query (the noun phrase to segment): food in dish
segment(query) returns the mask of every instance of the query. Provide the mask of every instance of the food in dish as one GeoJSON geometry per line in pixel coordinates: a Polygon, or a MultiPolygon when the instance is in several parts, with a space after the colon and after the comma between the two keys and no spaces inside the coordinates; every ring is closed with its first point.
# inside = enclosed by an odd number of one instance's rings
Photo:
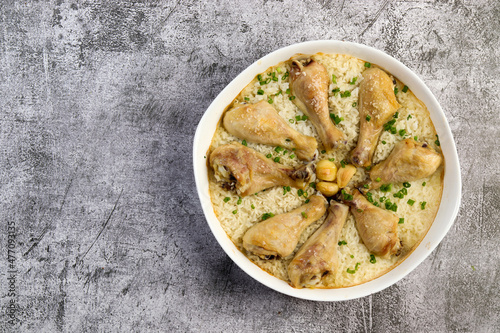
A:
{"type": "Polygon", "coordinates": [[[398,227],[399,218],[392,212],[376,206],[369,202],[365,196],[363,196],[359,190],[354,190],[352,194],[343,191],[343,201],[351,207],[351,212],[354,216],[356,228],[362,241],[370,253],[381,256],[389,256],[398,253],[401,246],[398,236],[398,227]]]}
{"type": "MultiPolygon", "coordinates": [[[[294,148],[258,143],[232,134],[223,126],[218,126],[207,156],[210,160],[209,189],[214,210],[223,228],[234,243],[250,260],[269,273],[297,287],[334,288],[351,286],[369,281],[385,273],[401,262],[421,240],[430,226],[438,209],[442,190],[443,163],[431,174],[423,174],[425,178],[381,184],[370,189],[371,165],[385,161],[397,144],[408,138],[431,147],[439,154],[439,140],[426,108],[403,83],[386,73],[391,85],[391,91],[398,106],[387,119],[386,111],[375,111],[364,116],[378,117],[382,112],[387,120],[369,146],[368,167],[356,167],[351,153],[358,144],[362,120],[360,90],[365,80],[375,68],[380,71],[375,65],[347,55],[329,54],[299,55],[270,68],[256,77],[235,99],[226,110],[233,110],[239,107],[268,103],[290,127],[303,135],[316,138],[318,146],[317,157],[311,162],[300,161],[294,148]],[[337,246],[338,269],[332,269],[320,279],[317,275],[294,282],[289,274],[289,265],[301,247],[326,220],[324,215],[306,227],[292,252],[287,255],[278,255],[271,259],[265,255],[253,253],[243,246],[244,235],[266,217],[288,213],[310,202],[312,196],[319,194],[318,190],[326,196],[342,195],[336,198],[352,206],[342,229],[337,246]],[[315,98],[304,89],[290,89],[294,82],[291,75],[296,69],[306,68],[313,63],[320,64],[327,73],[328,83],[324,84],[324,75],[319,79],[327,97],[327,111],[331,125],[343,135],[334,142],[321,132],[326,126],[318,127],[310,116],[325,108],[311,111],[315,98]],[[370,205],[381,210],[389,222],[383,230],[390,234],[389,241],[378,243],[369,240],[373,232],[384,232],[378,229],[365,235],[359,226],[364,218],[355,219],[353,204],[348,202],[349,195],[360,195],[370,205]],[[318,167],[321,160],[333,162],[337,170],[335,176],[321,181],[310,178],[313,166],[318,167]],[[309,101],[309,107],[300,107],[297,101],[302,92],[301,100],[309,101]],[[267,176],[281,170],[269,182],[267,176]],[[232,152],[220,154],[225,149],[232,152]]],[[[335,200],[331,200],[330,205],[336,205],[335,200]]],[[[315,80],[309,84],[315,86],[315,80]]]]}
{"type": "Polygon", "coordinates": [[[308,161],[312,160],[317,148],[317,140],[313,137],[304,135],[290,127],[286,122],[267,101],[261,101],[254,104],[242,104],[237,106],[225,113],[223,123],[224,128],[233,135],[247,141],[274,146],[280,146],[289,150],[293,149],[299,159],[308,161]]]}
{"type": "Polygon", "coordinates": [[[419,143],[410,138],[401,141],[397,143],[387,159],[374,166],[370,174],[371,183],[369,189],[377,189],[383,184],[392,183],[400,183],[413,181],[431,176],[442,163],[442,156],[434,150],[426,143],[419,143]]]}
{"type": "Polygon", "coordinates": [[[326,151],[330,151],[339,145],[344,138],[344,134],[332,124],[328,107],[328,94],[329,78],[325,67],[307,56],[300,56],[293,60],[291,64],[290,75],[290,87],[291,97],[295,104],[305,115],[309,117],[313,125],[314,125],[326,151]]]}
{"type": "Polygon", "coordinates": [[[323,216],[327,207],[327,203],[324,197],[317,195],[312,195],[309,202],[289,212],[273,216],[255,225],[248,230],[243,237],[243,247],[250,252],[266,259],[277,256],[286,257],[294,251],[302,233],[308,226],[323,216]]]}
{"type": "Polygon", "coordinates": [[[356,166],[367,167],[371,165],[371,161],[384,126],[393,116],[396,111],[400,106],[396,99],[393,82],[387,73],[378,68],[371,68],[363,72],[363,80],[360,85],[359,92],[359,107],[360,127],[359,136],[356,147],[351,154],[351,160],[356,166]]]}
{"type": "Polygon", "coordinates": [[[222,182],[223,186],[231,189],[235,188],[241,196],[245,196],[250,195],[274,186],[292,186],[300,188],[304,188],[311,175],[311,171],[305,166],[296,169],[281,165],[267,158],[263,155],[234,141],[233,143],[221,146],[214,150],[210,155],[210,162],[215,173],[215,177],[222,182]]]}
{"type": "Polygon", "coordinates": [[[332,202],[329,207],[328,211],[328,215],[325,221],[304,244],[296,254],[291,262],[288,266],[288,274],[292,286],[296,288],[309,287],[314,287],[324,279],[328,279],[327,275],[334,276],[338,266],[338,243],[341,231],[347,218],[349,207],[337,202],[332,202]]]}

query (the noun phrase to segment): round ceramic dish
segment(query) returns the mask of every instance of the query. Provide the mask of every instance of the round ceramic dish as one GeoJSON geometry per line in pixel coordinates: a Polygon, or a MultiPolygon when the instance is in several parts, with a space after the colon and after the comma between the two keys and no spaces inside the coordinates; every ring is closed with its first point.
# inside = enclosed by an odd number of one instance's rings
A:
{"type": "Polygon", "coordinates": [[[326,41],[314,41],[291,45],[270,53],[251,65],[234,79],[216,98],[206,111],[198,125],[193,144],[193,157],[195,180],[200,201],[209,226],[218,242],[231,259],[249,275],[268,287],[285,294],[300,298],[319,301],[332,301],[347,300],[365,296],[379,291],[392,285],[404,277],[422,262],[442,240],[452,225],[458,212],[461,195],[461,182],[459,162],[452,134],[444,114],[437,100],[421,79],[401,62],[378,50],[364,45],[348,42],[324,40],[326,41]],[[387,273],[373,280],[356,286],[336,289],[295,289],[285,282],[269,274],[250,261],[232,242],[222,228],[215,214],[210,200],[206,154],[223,111],[256,75],[265,71],[270,67],[299,53],[313,54],[318,53],[347,54],[375,64],[385,69],[409,87],[412,91],[427,107],[439,137],[445,161],[444,188],[440,206],[435,219],[428,232],[417,248],[402,262],[387,273]]]}

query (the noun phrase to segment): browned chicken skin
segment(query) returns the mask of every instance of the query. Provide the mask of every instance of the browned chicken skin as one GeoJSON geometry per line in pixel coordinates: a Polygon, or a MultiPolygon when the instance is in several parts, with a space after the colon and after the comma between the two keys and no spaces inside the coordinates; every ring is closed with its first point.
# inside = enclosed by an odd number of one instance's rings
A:
{"type": "Polygon", "coordinates": [[[355,225],[362,240],[370,253],[382,256],[389,256],[397,253],[401,246],[398,236],[398,224],[399,218],[391,212],[375,206],[368,201],[358,190],[354,190],[353,196],[353,200],[344,200],[351,208],[351,212],[355,219],[355,225]]]}
{"type": "Polygon", "coordinates": [[[313,287],[320,283],[323,277],[329,274],[335,274],[338,267],[338,241],[349,211],[349,207],[332,200],[328,210],[328,215],[325,221],[305,243],[298,251],[288,267],[288,274],[292,286],[296,288],[313,287]]]}
{"type": "Polygon", "coordinates": [[[290,150],[295,149],[295,153],[299,159],[308,161],[312,160],[317,148],[317,142],[315,138],[304,135],[291,128],[268,102],[263,101],[253,104],[245,104],[239,105],[227,112],[224,117],[223,122],[224,126],[228,132],[238,137],[251,142],[283,147],[290,150]]]}
{"type": "Polygon", "coordinates": [[[324,197],[316,195],[312,195],[308,203],[287,213],[277,215],[259,223],[251,227],[245,234],[243,238],[243,247],[248,251],[262,257],[275,256],[286,257],[292,253],[296,247],[302,233],[308,226],[322,217],[326,210],[326,201],[324,197]]]}
{"type": "Polygon", "coordinates": [[[427,177],[433,174],[442,163],[442,156],[424,143],[419,143],[412,139],[405,139],[396,144],[393,150],[390,154],[387,159],[373,167],[370,176],[371,181],[370,185],[370,189],[377,189],[383,184],[411,181],[427,177]]]}
{"type": "Polygon", "coordinates": [[[209,161],[211,166],[218,181],[223,181],[228,187],[235,187],[240,196],[246,196],[274,186],[291,186],[303,189],[308,182],[313,172],[309,165],[305,165],[297,169],[279,164],[252,149],[245,146],[237,142],[232,143],[220,146],[211,153],[209,161]]]}
{"type": "Polygon", "coordinates": [[[360,132],[356,148],[351,153],[351,160],[354,165],[361,167],[366,167],[371,165],[373,155],[375,150],[384,125],[393,115],[400,106],[395,97],[393,84],[391,79],[383,70],[376,68],[371,68],[363,72],[363,80],[360,85],[359,92],[359,102],[360,132]]]}
{"type": "Polygon", "coordinates": [[[290,88],[292,95],[296,97],[293,101],[302,112],[307,115],[315,127],[326,151],[330,151],[344,141],[345,137],[343,133],[333,125],[330,116],[328,106],[328,97],[329,79],[328,74],[324,66],[309,58],[298,58],[292,61],[290,73],[290,88]]]}

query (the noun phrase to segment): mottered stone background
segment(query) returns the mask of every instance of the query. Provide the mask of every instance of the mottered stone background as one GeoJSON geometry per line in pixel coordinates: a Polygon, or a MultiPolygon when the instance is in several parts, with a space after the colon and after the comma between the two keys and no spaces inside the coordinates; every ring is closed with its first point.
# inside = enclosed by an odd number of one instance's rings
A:
{"type": "Polygon", "coordinates": [[[108,1],[86,0],[17,1],[5,0],[0,3],[0,332],[314,332],[337,331],[360,332],[500,332],[499,250],[500,228],[499,114],[500,4],[495,0],[465,1],[288,1],[108,1]],[[197,198],[192,167],[192,142],[197,123],[213,99],[235,76],[260,57],[285,45],[316,39],[337,39],[362,43],[383,50],[414,70],[426,83],[442,105],[456,140],[463,180],[462,206],[457,220],[441,244],[418,268],[392,287],[365,298],[335,303],[310,302],[279,294],[253,280],[232,263],[211,235],[197,198]],[[9,297],[8,226],[14,224],[15,297],[9,297]],[[8,304],[13,299],[16,305],[14,326],[9,321],[8,304]]]}

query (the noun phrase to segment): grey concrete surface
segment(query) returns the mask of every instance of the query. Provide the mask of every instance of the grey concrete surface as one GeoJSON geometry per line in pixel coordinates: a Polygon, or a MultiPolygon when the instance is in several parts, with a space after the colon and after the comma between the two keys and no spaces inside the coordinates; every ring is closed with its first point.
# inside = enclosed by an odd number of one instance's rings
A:
{"type": "Polygon", "coordinates": [[[95,0],[2,1],[0,5],[0,332],[401,332],[500,332],[499,249],[500,228],[499,115],[500,4],[497,0],[457,1],[310,1],[99,1],[95,0]],[[328,303],[305,301],[282,295],[254,281],[230,261],[209,231],[197,198],[192,167],[192,142],[197,123],[212,100],[240,72],[263,55],[292,43],[318,39],[337,39],[363,43],[387,52],[416,72],[423,79],[441,103],[456,140],[463,178],[463,199],[458,218],[443,242],[421,265],[399,283],[371,296],[346,302],[328,303]]]}

